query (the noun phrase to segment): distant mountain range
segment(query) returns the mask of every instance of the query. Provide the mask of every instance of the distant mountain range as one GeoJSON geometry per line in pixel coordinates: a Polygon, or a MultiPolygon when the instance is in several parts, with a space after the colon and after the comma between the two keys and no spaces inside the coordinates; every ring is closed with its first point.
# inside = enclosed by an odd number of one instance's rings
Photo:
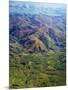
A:
{"type": "Polygon", "coordinates": [[[23,51],[24,52],[46,52],[50,50],[54,51],[58,50],[62,50],[65,46],[66,32],[66,20],[65,16],[66,14],[65,5],[59,4],[49,4],[41,3],[25,2],[17,2],[11,1],[10,4],[10,16],[9,14],[10,18],[9,17],[10,21],[10,29],[9,33],[10,41],[10,51],[17,52],[15,53],[23,51]]]}
{"type": "Polygon", "coordinates": [[[20,2],[22,1],[18,2],[11,1],[10,4],[10,10],[11,8],[10,13],[19,13],[23,14],[21,13],[30,14],[42,14],[54,16],[61,16],[65,14],[65,12],[66,6],[63,4],[51,4],[47,3],[46,5],[46,3],[34,2],[20,2]]]}

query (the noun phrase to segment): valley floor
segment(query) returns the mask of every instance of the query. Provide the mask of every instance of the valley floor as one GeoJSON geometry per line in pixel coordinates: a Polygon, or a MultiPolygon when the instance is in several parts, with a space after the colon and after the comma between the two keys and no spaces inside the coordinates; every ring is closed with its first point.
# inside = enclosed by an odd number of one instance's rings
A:
{"type": "Polygon", "coordinates": [[[44,87],[55,86],[59,86],[66,85],[66,61],[64,52],[50,52],[48,53],[36,53],[30,54],[22,53],[15,56],[10,57],[12,56],[10,56],[9,65],[10,63],[9,78],[9,82],[10,88],[25,88],[40,87],[44,87]]]}

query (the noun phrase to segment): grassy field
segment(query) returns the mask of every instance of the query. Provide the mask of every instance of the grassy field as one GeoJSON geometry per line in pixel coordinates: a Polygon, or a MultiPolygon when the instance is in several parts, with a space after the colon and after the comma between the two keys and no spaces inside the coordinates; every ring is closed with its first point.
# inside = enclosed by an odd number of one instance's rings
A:
{"type": "Polygon", "coordinates": [[[31,54],[27,53],[23,53],[16,55],[15,55],[11,57],[10,55],[10,62],[9,60],[10,65],[9,76],[9,82],[10,88],[28,88],[37,87],[41,87],[56,86],[65,85],[66,83],[66,63],[64,53],[60,52],[51,52],[47,53],[35,53],[31,54]]]}

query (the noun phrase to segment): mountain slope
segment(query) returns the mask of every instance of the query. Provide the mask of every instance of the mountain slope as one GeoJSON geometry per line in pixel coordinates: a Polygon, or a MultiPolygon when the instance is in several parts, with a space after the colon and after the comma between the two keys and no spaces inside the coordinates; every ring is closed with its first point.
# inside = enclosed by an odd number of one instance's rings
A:
{"type": "MultiPolygon", "coordinates": [[[[44,6],[42,2],[40,5],[37,6],[36,4],[38,3],[29,3],[23,2],[23,4],[19,3],[15,3],[17,4],[11,2],[10,5],[10,43],[15,43],[14,42],[14,38],[15,39],[17,43],[21,46],[21,50],[25,52],[29,52],[30,51],[34,52],[39,51],[47,51],[51,50],[55,51],[56,50],[60,50],[64,48],[63,42],[65,41],[65,33],[66,28],[65,23],[66,25],[65,20],[65,7],[62,5],[55,5],[58,7],[54,8],[55,7],[49,4],[45,6],[44,6]],[[50,7],[51,9],[50,13],[45,13],[48,12],[49,9],[50,11],[50,7]],[[59,7],[61,9],[60,12],[58,11],[59,7]],[[44,10],[42,10],[40,9],[44,8],[44,10]],[[32,10],[36,10],[34,11],[32,13],[32,10]],[[55,12],[56,10],[57,12],[57,13],[55,12]],[[39,8],[40,10],[37,9],[39,8]],[[19,5],[21,6],[18,6],[19,5]],[[53,14],[50,14],[51,13],[53,14]],[[12,39],[12,42],[11,41],[12,39]]],[[[11,46],[10,47],[11,49],[11,46]]]]}

